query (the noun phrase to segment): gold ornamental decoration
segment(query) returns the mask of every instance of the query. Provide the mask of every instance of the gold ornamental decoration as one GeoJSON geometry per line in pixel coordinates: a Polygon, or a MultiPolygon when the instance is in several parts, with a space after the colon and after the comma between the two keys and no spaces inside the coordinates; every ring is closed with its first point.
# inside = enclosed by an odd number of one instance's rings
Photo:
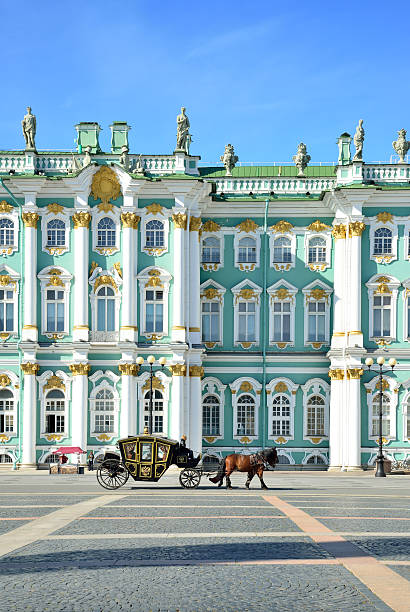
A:
{"type": "Polygon", "coordinates": [[[65,385],[63,380],[57,376],[56,375],[52,375],[47,381],[47,382],[44,387],[44,389],[55,389],[55,388],[64,390],[65,392],[65,385]]]}
{"type": "Polygon", "coordinates": [[[349,223],[349,235],[352,236],[361,236],[367,225],[363,222],[357,221],[355,222],[349,223]]]}
{"type": "Polygon", "coordinates": [[[138,225],[140,221],[140,217],[134,213],[128,212],[126,213],[122,213],[121,216],[121,221],[123,225],[124,228],[138,229],[138,225]]]}
{"type": "Polygon", "coordinates": [[[274,233],[280,233],[282,234],[289,233],[293,227],[293,225],[289,222],[284,220],[280,220],[274,225],[271,228],[274,233]]]}
{"type": "Polygon", "coordinates": [[[201,217],[191,217],[190,219],[189,230],[192,231],[199,231],[201,227],[202,220],[201,217]]]}
{"type": "Polygon", "coordinates": [[[175,227],[181,229],[186,230],[187,226],[187,215],[182,213],[177,213],[172,215],[172,219],[175,225],[175,227]]]}
{"type": "Polygon", "coordinates": [[[248,381],[244,381],[240,386],[239,390],[243,392],[249,392],[254,389],[253,388],[252,384],[248,381]]]}
{"type": "Polygon", "coordinates": [[[111,276],[107,275],[100,275],[96,280],[94,284],[94,294],[100,285],[110,285],[116,292],[119,290],[115,281],[111,276]]]}
{"type": "Polygon", "coordinates": [[[47,206],[48,211],[53,214],[56,215],[60,213],[64,210],[63,206],[55,202],[48,205],[47,206]]]}
{"type": "Polygon", "coordinates": [[[323,232],[323,231],[331,229],[332,228],[319,220],[317,220],[313,222],[306,228],[309,230],[315,232],[323,232]]]}
{"type": "Polygon", "coordinates": [[[5,287],[9,285],[15,285],[15,281],[13,281],[9,275],[0,275],[0,286],[5,287]]]}
{"type": "Polygon", "coordinates": [[[189,369],[189,376],[192,377],[198,377],[202,378],[204,375],[204,368],[201,366],[196,365],[192,365],[189,369]]]}
{"type": "Polygon", "coordinates": [[[116,174],[112,169],[107,166],[103,166],[94,174],[91,187],[91,194],[94,198],[94,200],[100,199],[105,206],[112,200],[116,200],[121,194],[121,187],[116,174]]]}
{"type": "Polygon", "coordinates": [[[312,300],[317,301],[324,299],[326,299],[326,302],[328,302],[328,297],[329,297],[324,289],[318,288],[317,289],[313,289],[308,295],[307,293],[307,299],[308,301],[312,300]]]}
{"type": "Polygon", "coordinates": [[[279,393],[283,393],[288,391],[288,388],[286,384],[282,381],[281,381],[277,383],[274,388],[274,391],[279,393]]]}
{"type": "Polygon", "coordinates": [[[159,214],[163,214],[163,207],[158,203],[153,203],[147,206],[146,205],[146,210],[151,214],[155,215],[159,214]]]}
{"type": "Polygon", "coordinates": [[[328,373],[329,376],[331,380],[343,380],[344,378],[344,370],[335,368],[336,369],[330,369],[328,373]]]}
{"type": "Polygon", "coordinates": [[[137,364],[133,363],[119,363],[118,367],[121,374],[124,375],[133,376],[137,376],[137,375],[139,371],[139,367],[137,364]]]}
{"type": "MultiPolygon", "coordinates": [[[[152,388],[153,390],[158,389],[156,390],[164,391],[164,386],[161,381],[157,376],[153,376],[152,381],[152,388]]],[[[145,391],[150,390],[150,380],[149,377],[142,388],[142,391],[145,391]]]]}
{"type": "Polygon", "coordinates": [[[377,214],[377,221],[384,224],[388,222],[393,223],[393,216],[391,213],[384,211],[377,214]]]}
{"type": "Polygon", "coordinates": [[[123,278],[123,273],[122,271],[120,262],[117,262],[113,264],[114,269],[115,269],[120,277],[121,278],[123,278]]]}
{"type": "Polygon", "coordinates": [[[73,213],[72,219],[73,218],[74,229],[83,228],[88,228],[91,220],[91,214],[87,212],[78,212],[74,214],[73,213]]]}
{"type": "Polygon", "coordinates": [[[235,304],[236,303],[237,303],[239,299],[250,300],[255,298],[258,302],[259,297],[258,295],[253,289],[249,288],[244,288],[240,290],[236,296],[235,304]]]}
{"type": "Polygon", "coordinates": [[[282,436],[279,436],[275,441],[276,443],[281,444],[285,444],[287,441],[287,439],[282,436]]]}
{"type": "MultiPolygon", "coordinates": [[[[387,391],[385,390],[389,389],[389,385],[388,381],[384,378],[383,377],[382,386],[382,391],[387,391]]],[[[376,389],[380,389],[380,380],[376,383],[375,387],[376,389]]]]}
{"type": "Polygon", "coordinates": [[[36,375],[40,367],[38,363],[32,362],[26,362],[21,364],[21,368],[24,374],[27,375],[36,375]]]}
{"type": "Polygon", "coordinates": [[[202,231],[205,232],[211,233],[212,232],[217,232],[222,228],[219,224],[212,220],[209,220],[205,222],[205,223],[202,227],[202,231]]]}
{"type": "Polygon", "coordinates": [[[90,369],[90,365],[87,363],[80,363],[78,364],[73,364],[69,365],[69,368],[71,372],[72,376],[82,375],[87,376],[90,369]]]}
{"type": "Polygon", "coordinates": [[[22,217],[23,221],[26,227],[37,228],[37,224],[39,217],[40,216],[36,213],[28,212],[23,212],[22,217]]]}
{"type": "Polygon", "coordinates": [[[49,281],[46,286],[52,286],[59,287],[59,286],[63,287],[65,285],[60,277],[61,273],[61,271],[56,268],[54,268],[49,271],[50,276],[49,281]]]}
{"type": "Polygon", "coordinates": [[[163,284],[160,277],[160,271],[156,269],[154,269],[147,272],[150,277],[146,284],[145,283],[145,287],[151,287],[155,288],[157,287],[162,288],[163,284]]]}
{"type": "Polygon", "coordinates": [[[8,375],[4,374],[0,375],[0,387],[4,387],[3,388],[8,386],[11,385],[11,381],[8,375]]]}
{"type": "Polygon", "coordinates": [[[206,289],[205,289],[201,295],[201,297],[203,296],[207,299],[215,299],[216,297],[220,297],[220,293],[217,288],[209,287],[206,289]]]}
{"type": "Polygon", "coordinates": [[[341,239],[345,239],[346,237],[346,225],[342,224],[338,224],[333,226],[332,234],[335,240],[341,239]]]}
{"type": "Polygon", "coordinates": [[[258,227],[258,225],[252,220],[248,218],[236,226],[236,227],[239,231],[240,232],[251,233],[255,232],[258,227]]]}
{"type": "Polygon", "coordinates": [[[286,299],[291,299],[292,301],[294,297],[286,288],[282,287],[272,293],[272,297],[278,299],[276,300],[282,301],[286,299]]]}
{"type": "Polygon", "coordinates": [[[375,294],[386,295],[391,295],[392,292],[391,291],[386,283],[387,282],[380,282],[375,292],[375,294]]]}
{"type": "Polygon", "coordinates": [[[241,442],[243,444],[248,444],[252,441],[249,437],[245,436],[244,436],[238,441],[241,442]]]}
{"type": "Polygon", "coordinates": [[[98,266],[97,262],[93,261],[92,260],[91,265],[89,273],[89,278],[93,273],[94,271],[98,266]]]}
{"type": "Polygon", "coordinates": [[[109,212],[114,212],[114,206],[112,203],[106,202],[102,202],[98,204],[97,207],[100,212],[108,213],[109,212]]]}
{"type": "Polygon", "coordinates": [[[347,370],[347,378],[349,378],[355,380],[359,379],[360,381],[360,377],[363,375],[363,371],[364,372],[362,368],[351,368],[347,370]]]}
{"type": "Polygon", "coordinates": [[[173,376],[185,376],[186,374],[186,365],[184,364],[177,364],[169,366],[173,376]]]}
{"type": "Polygon", "coordinates": [[[13,207],[13,206],[9,204],[4,200],[0,202],[0,213],[9,213],[12,211],[13,207]]]}

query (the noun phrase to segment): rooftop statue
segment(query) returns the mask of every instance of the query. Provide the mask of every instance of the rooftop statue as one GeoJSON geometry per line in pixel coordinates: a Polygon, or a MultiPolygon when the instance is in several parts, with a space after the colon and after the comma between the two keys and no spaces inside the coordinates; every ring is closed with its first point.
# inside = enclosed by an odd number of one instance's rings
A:
{"type": "Polygon", "coordinates": [[[120,159],[119,161],[121,166],[126,170],[128,171],[129,169],[129,158],[128,154],[129,152],[129,148],[125,145],[124,144],[121,148],[121,152],[120,159]]]}
{"type": "Polygon", "coordinates": [[[92,148],[91,146],[88,146],[84,147],[84,154],[85,152],[83,163],[83,168],[91,164],[92,159],[91,158],[91,152],[92,148]]]}
{"type": "Polygon", "coordinates": [[[307,154],[306,146],[303,142],[298,145],[297,155],[293,156],[293,160],[295,164],[298,169],[298,177],[305,177],[304,171],[308,164],[311,159],[311,156],[307,154]]]}
{"type": "Polygon", "coordinates": [[[137,174],[144,175],[145,173],[144,163],[142,159],[142,155],[140,154],[136,162],[133,172],[137,174]]]}
{"type": "Polygon", "coordinates": [[[398,136],[397,140],[392,143],[393,148],[399,156],[399,163],[406,163],[404,158],[410,148],[410,142],[406,140],[406,130],[402,129],[398,131],[398,136]]]}
{"type": "Polygon", "coordinates": [[[185,113],[185,107],[181,107],[181,113],[177,117],[177,145],[176,150],[181,151],[189,155],[189,149],[192,139],[189,133],[190,124],[187,116],[185,113]]]}
{"type": "Polygon", "coordinates": [[[26,150],[36,150],[35,144],[36,126],[36,118],[34,114],[33,116],[30,105],[27,109],[27,113],[24,117],[22,121],[22,129],[26,144],[26,150]]]}
{"type": "Polygon", "coordinates": [[[240,159],[235,154],[233,145],[227,144],[225,148],[224,154],[219,158],[223,162],[226,169],[226,176],[232,176],[232,170],[235,166],[236,162],[240,159]]]}
{"type": "Polygon", "coordinates": [[[365,137],[365,132],[363,126],[363,121],[364,120],[360,119],[354,136],[354,143],[356,150],[354,157],[352,161],[355,162],[359,161],[363,161],[362,155],[363,151],[363,145],[365,137]]]}

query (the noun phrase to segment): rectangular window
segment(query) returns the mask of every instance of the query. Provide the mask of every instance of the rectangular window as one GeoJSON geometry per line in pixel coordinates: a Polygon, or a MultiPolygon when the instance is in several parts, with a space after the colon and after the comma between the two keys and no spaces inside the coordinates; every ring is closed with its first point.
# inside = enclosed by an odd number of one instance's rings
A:
{"type": "Polygon", "coordinates": [[[202,302],[202,342],[216,342],[220,341],[220,306],[219,302],[202,302]]]}
{"type": "Polygon", "coordinates": [[[163,332],[163,327],[164,305],[163,303],[164,295],[163,291],[147,290],[145,294],[145,332],[150,333],[159,333],[163,332]]]}
{"type": "Polygon", "coordinates": [[[373,337],[382,337],[384,336],[391,337],[391,297],[383,295],[375,295],[373,298],[373,337]]]}
{"type": "Polygon", "coordinates": [[[308,342],[321,342],[325,341],[326,323],[326,303],[323,301],[316,302],[308,302],[308,342]]]}
{"type": "Polygon", "coordinates": [[[252,342],[256,341],[256,304],[253,302],[239,302],[238,307],[238,342],[252,342]]]}
{"type": "Polygon", "coordinates": [[[253,405],[247,404],[237,405],[237,435],[244,435],[251,436],[255,435],[255,410],[253,405]]]}
{"type": "Polygon", "coordinates": [[[114,433],[114,414],[95,414],[95,432],[102,433],[114,433]]]}
{"type": "Polygon", "coordinates": [[[54,290],[47,290],[46,295],[46,332],[64,332],[64,291],[54,290]]]}
{"type": "Polygon", "coordinates": [[[14,330],[14,292],[10,290],[0,290],[0,332],[10,332],[14,330]]]}
{"type": "Polygon", "coordinates": [[[320,406],[307,406],[307,435],[317,436],[320,435],[324,435],[324,408],[320,406]]]}
{"type": "Polygon", "coordinates": [[[8,433],[13,431],[13,415],[3,414],[0,413],[0,433],[8,433]]]}
{"type": "Polygon", "coordinates": [[[46,414],[46,433],[64,433],[64,415],[46,414]]]}
{"type": "Polygon", "coordinates": [[[291,340],[290,331],[290,309],[291,305],[290,302],[274,302],[273,307],[273,340],[277,342],[288,342],[291,340]]]}

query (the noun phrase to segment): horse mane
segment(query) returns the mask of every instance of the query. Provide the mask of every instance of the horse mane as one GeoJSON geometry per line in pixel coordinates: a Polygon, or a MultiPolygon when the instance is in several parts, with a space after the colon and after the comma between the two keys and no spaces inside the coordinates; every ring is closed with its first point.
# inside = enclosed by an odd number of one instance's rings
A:
{"type": "Polygon", "coordinates": [[[277,456],[276,448],[274,447],[270,447],[263,449],[260,454],[266,459],[268,459],[274,457],[276,454],[277,456]]]}

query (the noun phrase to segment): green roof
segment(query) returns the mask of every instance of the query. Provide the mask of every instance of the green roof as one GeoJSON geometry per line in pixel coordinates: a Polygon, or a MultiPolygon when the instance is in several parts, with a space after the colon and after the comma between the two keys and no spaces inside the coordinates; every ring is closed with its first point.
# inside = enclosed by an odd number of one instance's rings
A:
{"type": "MultiPolygon", "coordinates": [[[[297,177],[298,173],[298,169],[294,166],[239,166],[232,169],[232,179],[236,178],[289,177],[297,177]]],[[[336,166],[308,166],[305,170],[305,174],[307,178],[316,177],[334,177],[336,172],[336,166]]],[[[208,178],[226,178],[226,168],[217,167],[198,167],[200,176],[208,178]]]]}

